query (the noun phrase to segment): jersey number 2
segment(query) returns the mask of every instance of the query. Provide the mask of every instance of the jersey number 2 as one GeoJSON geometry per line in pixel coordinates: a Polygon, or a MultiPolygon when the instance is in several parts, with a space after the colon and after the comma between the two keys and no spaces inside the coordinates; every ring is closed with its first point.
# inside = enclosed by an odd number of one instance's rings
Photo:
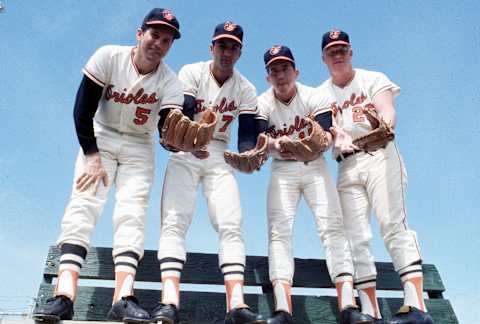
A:
{"type": "Polygon", "coordinates": [[[353,122],[364,122],[365,120],[361,105],[356,107],[353,107],[352,110],[353,114],[352,115],[353,122]]]}
{"type": "Polygon", "coordinates": [[[148,120],[149,115],[151,112],[151,110],[149,109],[144,108],[140,107],[137,107],[135,114],[136,118],[132,121],[137,125],[141,125],[145,124],[148,120]]]}
{"type": "Polygon", "coordinates": [[[219,129],[219,132],[225,132],[228,127],[232,121],[233,121],[234,117],[229,115],[223,115],[222,120],[224,122],[223,126],[219,129]]]}

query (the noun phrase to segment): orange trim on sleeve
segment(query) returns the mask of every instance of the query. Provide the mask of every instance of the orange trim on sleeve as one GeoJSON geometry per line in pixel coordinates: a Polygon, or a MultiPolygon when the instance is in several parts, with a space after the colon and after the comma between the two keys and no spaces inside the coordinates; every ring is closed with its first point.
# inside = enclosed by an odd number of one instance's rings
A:
{"type": "Polygon", "coordinates": [[[83,68],[82,71],[84,74],[85,75],[94,82],[102,87],[106,86],[105,85],[105,83],[97,78],[85,68],[83,68]]]}

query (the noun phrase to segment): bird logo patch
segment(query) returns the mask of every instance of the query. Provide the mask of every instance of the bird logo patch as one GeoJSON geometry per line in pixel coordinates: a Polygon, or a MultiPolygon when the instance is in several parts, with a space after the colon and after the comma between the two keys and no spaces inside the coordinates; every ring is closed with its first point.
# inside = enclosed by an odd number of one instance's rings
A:
{"type": "Polygon", "coordinates": [[[341,32],[339,30],[333,29],[335,30],[331,30],[329,35],[330,39],[335,40],[333,39],[338,39],[340,35],[341,32]]]}
{"type": "Polygon", "coordinates": [[[224,29],[227,31],[232,32],[237,26],[236,24],[230,21],[226,21],[224,25],[224,29]]]}
{"type": "Polygon", "coordinates": [[[282,47],[281,45],[276,45],[272,46],[269,52],[271,56],[278,54],[280,51],[282,47]]]}
{"type": "Polygon", "coordinates": [[[173,14],[170,10],[166,9],[163,12],[163,16],[166,20],[170,21],[174,19],[175,18],[173,14]]]}

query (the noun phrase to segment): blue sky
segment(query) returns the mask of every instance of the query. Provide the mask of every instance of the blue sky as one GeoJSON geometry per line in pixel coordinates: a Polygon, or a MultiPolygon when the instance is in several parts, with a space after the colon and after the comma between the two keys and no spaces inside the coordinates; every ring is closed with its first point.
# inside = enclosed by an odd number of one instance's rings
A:
{"type": "MultiPolygon", "coordinates": [[[[267,89],[262,58],[264,51],[274,44],[283,43],[292,49],[301,73],[299,81],[312,86],[318,85],[329,76],[320,56],[321,34],[335,26],[350,33],[354,54],[354,66],[384,72],[403,89],[396,102],[398,115],[397,139],[406,164],[409,179],[407,201],[410,226],[417,231],[425,262],[436,264],[447,288],[445,296],[450,299],[461,323],[477,323],[480,315],[476,302],[480,294],[480,223],[478,203],[480,199],[478,157],[480,106],[479,74],[480,32],[478,17],[480,5],[477,1],[282,1],[75,1],[24,1],[2,0],[5,10],[0,13],[0,144],[0,260],[0,310],[25,309],[27,296],[35,296],[48,246],[54,243],[59,233],[59,223],[71,189],[74,160],[79,146],[74,132],[72,111],[75,95],[81,76],[81,69],[95,49],[105,44],[135,44],[135,29],[151,7],[171,8],[180,21],[182,37],[171,49],[166,61],[176,72],[184,64],[209,59],[208,45],[215,25],[227,19],[240,23],[245,31],[245,46],[237,68],[257,86],[258,94],[267,89]]],[[[267,255],[267,240],[265,207],[269,170],[267,165],[259,174],[238,176],[244,215],[244,227],[248,254],[267,255]]],[[[316,233],[310,211],[301,203],[295,229],[295,255],[299,257],[323,257],[324,253],[316,233]]],[[[208,220],[204,199],[200,197],[196,214],[188,236],[189,251],[217,252],[217,240],[208,220]]],[[[146,249],[156,249],[159,232],[159,200],[167,153],[157,146],[157,173],[149,210],[146,249]]],[[[107,204],[92,240],[95,246],[111,246],[111,221],[112,201],[107,204]]],[[[378,261],[388,261],[389,257],[379,238],[375,222],[374,252],[378,261]]],[[[329,164],[334,175],[336,166],[328,154],[329,164]]]]}

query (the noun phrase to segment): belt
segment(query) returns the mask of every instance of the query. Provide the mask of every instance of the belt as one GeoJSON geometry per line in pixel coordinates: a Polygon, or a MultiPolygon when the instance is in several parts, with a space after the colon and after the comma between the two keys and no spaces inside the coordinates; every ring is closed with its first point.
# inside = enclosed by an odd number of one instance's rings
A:
{"type": "Polygon", "coordinates": [[[336,161],[339,163],[346,159],[348,157],[355,154],[360,152],[364,152],[365,151],[355,149],[353,152],[340,153],[336,158],[336,161]]]}

